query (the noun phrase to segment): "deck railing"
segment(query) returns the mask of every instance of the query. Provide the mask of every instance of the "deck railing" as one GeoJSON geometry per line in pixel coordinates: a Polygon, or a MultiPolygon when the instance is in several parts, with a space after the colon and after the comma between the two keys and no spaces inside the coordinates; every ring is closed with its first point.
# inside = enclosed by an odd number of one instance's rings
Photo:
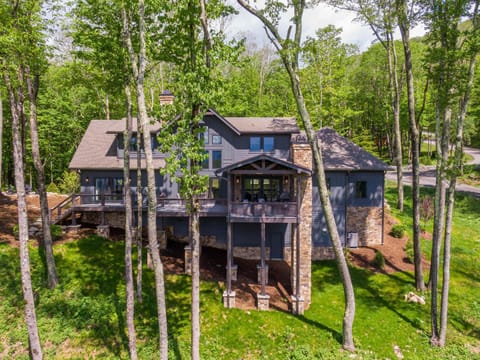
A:
{"type": "Polygon", "coordinates": [[[235,216],[247,217],[250,216],[255,216],[280,217],[278,216],[287,217],[293,217],[297,216],[297,204],[294,202],[263,202],[265,203],[257,202],[234,202],[231,204],[230,215],[235,216]]]}

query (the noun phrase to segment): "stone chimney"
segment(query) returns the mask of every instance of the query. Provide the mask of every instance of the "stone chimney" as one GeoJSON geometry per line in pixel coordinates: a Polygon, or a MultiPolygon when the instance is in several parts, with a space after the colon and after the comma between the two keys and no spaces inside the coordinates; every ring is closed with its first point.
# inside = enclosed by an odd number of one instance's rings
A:
{"type": "Polygon", "coordinates": [[[174,95],[168,90],[164,90],[160,95],[159,97],[161,106],[165,105],[169,105],[173,104],[174,99],[174,95]]]}

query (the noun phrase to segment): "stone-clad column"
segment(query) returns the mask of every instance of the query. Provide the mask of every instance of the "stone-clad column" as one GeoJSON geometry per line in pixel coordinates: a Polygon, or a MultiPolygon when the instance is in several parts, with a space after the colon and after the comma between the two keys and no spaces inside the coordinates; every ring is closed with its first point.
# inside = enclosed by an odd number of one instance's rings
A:
{"type": "MultiPolygon", "coordinates": [[[[292,280],[293,298],[294,302],[303,302],[301,312],[309,307],[311,300],[311,266],[312,244],[312,177],[298,174],[297,176],[301,176],[300,181],[296,181],[295,190],[299,203],[299,216],[298,231],[294,231],[292,235],[292,280]],[[297,275],[299,278],[299,282],[300,287],[297,293],[297,275]],[[297,272],[297,257],[298,259],[298,275],[297,272]],[[298,258],[295,254],[299,251],[298,258]],[[299,244],[298,251],[296,244],[299,244]],[[299,238],[297,240],[297,233],[299,238]]],[[[297,165],[308,169],[312,169],[312,159],[311,150],[309,144],[305,142],[292,139],[291,151],[293,163],[297,165]]],[[[296,304],[294,304],[294,313],[296,304]]]]}

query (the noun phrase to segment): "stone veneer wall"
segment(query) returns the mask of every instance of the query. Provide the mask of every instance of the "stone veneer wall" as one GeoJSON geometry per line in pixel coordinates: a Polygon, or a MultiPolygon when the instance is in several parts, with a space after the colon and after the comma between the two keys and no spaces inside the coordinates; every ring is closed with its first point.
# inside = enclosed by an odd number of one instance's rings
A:
{"type": "MultiPolygon", "coordinates": [[[[300,221],[299,227],[300,245],[300,255],[299,274],[296,273],[296,248],[297,244],[296,237],[296,226],[293,227],[292,236],[291,259],[291,277],[293,294],[297,293],[296,284],[296,277],[300,276],[300,289],[299,294],[304,300],[304,306],[306,310],[311,302],[311,279],[312,237],[311,233],[312,225],[312,177],[308,176],[301,176],[300,183],[300,189],[296,189],[296,193],[300,193],[300,211],[299,215],[300,221]]],[[[308,169],[312,169],[312,157],[310,145],[307,143],[297,143],[293,142],[291,147],[292,159],[294,164],[308,169]]],[[[297,180],[294,185],[297,186],[297,180]]]]}
{"type": "Polygon", "coordinates": [[[316,247],[314,246],[312,250],[312,260],[318,261],[321,260],[330,260],[335,259],[335,255],[332,247],[328,247],[320,246],[316,247]]]}
{"type": "MultiPolygon", "coordinates": [[[[105,224],[115,228],[125,229],[125,213],[119,212],[105,212],[105,224]]],[[[99,225],[101,222],[101,216],[102,216],[100,212],[86,212],[82,214],[82,222],[90,224],[94,224],[99,225]]]]}
{"type": "Polygon", "coordinates": [[[382,207],[347,207],[347,218],[346,231],[347,233],[354,232],[358,233],[358,246],[363,246],[378,245],[382,243],[382,207]]]}
{"type": "MultiPolygon", "coordinates": [[[[233,250],[233,256],[236,257],[247,259],[256,260],[260,260],[261,252],[261,247],[234,247],[233,250]]],[[[265,257],[267,261],[270,257],[270,247],[266,247],[265,250],[265,257]]]]}

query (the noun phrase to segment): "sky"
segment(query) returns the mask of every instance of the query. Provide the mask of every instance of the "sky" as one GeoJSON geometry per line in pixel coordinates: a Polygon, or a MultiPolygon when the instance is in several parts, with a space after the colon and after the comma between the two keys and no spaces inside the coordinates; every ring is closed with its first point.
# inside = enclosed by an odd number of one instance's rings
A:
{"type": "MultiPolygon", "coordinates": [[[[309,36],[314,36],[317,29],[330,25],[343,29],[342,40],[344,43],[357,45],[360,51],[365,51],[371,45],[375,38],[370,28],[354,20],[354,16],[353,12],[334,9],[324,4],[320,4],[313,9],[309,9],[305,11],[303,21],[303,31],[304,37],[309,36]]],[[[239,12],[238,15],[233,16],[231,22],[227,28],[227,33],[234,38],[240,36],[244,37],[260,46],[268,43],[268,39],[259,20],[239,6],[235,2],[231,1],[239,12]]],[[[411,30],[411,37],[419,36],[424,34],[424,29],[420,27],[411,30]]],[[[288,26],[288,22],[286,18],[281,23],[281,30],[283,35],[285,34],[288,26]]]]}

